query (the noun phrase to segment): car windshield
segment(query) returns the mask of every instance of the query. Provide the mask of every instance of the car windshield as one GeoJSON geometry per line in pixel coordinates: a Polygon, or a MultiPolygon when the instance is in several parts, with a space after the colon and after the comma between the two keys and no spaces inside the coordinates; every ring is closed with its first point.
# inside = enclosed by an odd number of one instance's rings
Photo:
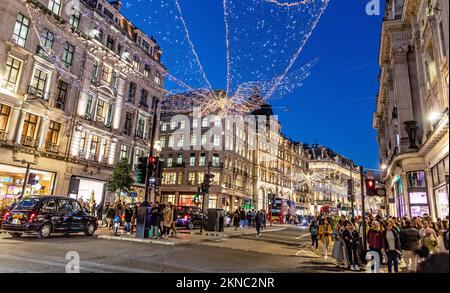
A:
{"type": "Polygon", "coordinates": [[[18,202],[15,208],[17,210],[32,210],[36,208],[40,201],[40,199],[38,198],[24,198],[18,202]]]}

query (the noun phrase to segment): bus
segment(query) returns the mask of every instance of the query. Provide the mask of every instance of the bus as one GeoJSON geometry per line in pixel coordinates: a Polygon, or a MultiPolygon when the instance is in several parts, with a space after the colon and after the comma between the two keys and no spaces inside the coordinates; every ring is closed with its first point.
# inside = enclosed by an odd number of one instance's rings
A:
{"type": "Polygon", "coordinates": [[[279,198],[275,198],[272,202],[269,213],[268,214],[268,221],[274,223],[278,223],[282,224],[286,223],[287,219],[287,216],[294,215],[295,215],[296,209],[296,205],[295,201],[287,200],[289,199],[279,198]]]}

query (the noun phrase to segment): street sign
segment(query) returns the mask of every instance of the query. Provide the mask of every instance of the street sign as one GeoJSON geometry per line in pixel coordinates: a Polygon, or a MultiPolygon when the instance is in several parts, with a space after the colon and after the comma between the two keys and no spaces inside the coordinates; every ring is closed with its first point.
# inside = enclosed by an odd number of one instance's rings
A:
{"type": "Polygon", "coordinates": [[[385,197],[386,195],[386,189],[384,188],[377,188],[376,191],[376,195],[381,197],[385,197]]]}
{"type": "Polygon", "coordinates": [[[156,183],[155,182],[155,177],[150,177],[149,179],[149,183],[152,184],[156,183]]]}
{"type": "Polygon", "coordinates": [[[130,197],[134,197],[133,198],[137,197],[137,192],[130,192],[130,197]]]}

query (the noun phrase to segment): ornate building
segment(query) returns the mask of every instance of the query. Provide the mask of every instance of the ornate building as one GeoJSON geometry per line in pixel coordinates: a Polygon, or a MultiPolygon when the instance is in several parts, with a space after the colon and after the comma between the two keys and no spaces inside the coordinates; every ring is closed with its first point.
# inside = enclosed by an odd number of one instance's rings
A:
{"type": "Polygon", "coordinates": [[[386,8],[382,29],[379,59],[381,70],[379,77],[379,92],[377,98],[377,108],[373,118],[373,125],[378,132],[380,164],[384,167],[383,178],[388,190],[389,214],[397,216],[420,216],[426,214],[442,218],[448,216],[449,209],[448,200],[448,151],[449,146],[448,125],[448,97],[449,73],[448,68],[449,46],[449,2],[444,0],[412,1],[395,0],[389,2],[386,8]]]}
{"type": "MultiPolygon", "coordinates": [[[[22,192],[26,164],[30,163],[30,173],[24,193],[69,195],[86,199],[93,194],[98,204],[109,195],[105,184],[118,160],[125,157],[135,165],[138,157],[149,150],[149,143],[154,115],[159,115],[162,98],[165,94],[162,77],[167,70],[160,60],[162,52],[154,39],[145,35],[120,13],[121,3],[117,1],[92,0],[76,1],[54,0],[20,0],[4,2],[0,10],[0,116],[0,199],[11,199],[22,192]]],[[[135,186],[137,193],[144,192],[139,186],[135,186]]]]}

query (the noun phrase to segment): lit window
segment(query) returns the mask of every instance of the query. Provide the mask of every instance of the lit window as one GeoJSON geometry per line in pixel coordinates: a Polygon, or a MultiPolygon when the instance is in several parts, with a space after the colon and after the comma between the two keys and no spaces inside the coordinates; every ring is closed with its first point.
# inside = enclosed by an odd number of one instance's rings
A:
{"type": "Polygon", "coordinates": [[[23,15],[19,13],[16,19],[16,21],[12,38],[18,45],[23,46],[25,45],[27,38],[29,29],[30,21],[28,18],[23,15]]]}
{"type": "Polygon", "coordinates": [[[77,29],[79,28],[81,18],[81,14],[80,11],[76,10],[71,14],[69,22],[72,27],[72,28],[77,29]]]}
{"type": "Polygon", "coordinates": [[[61,7],[61,0],[50,0],[48,5],[48,9],[52,12],[57,15],[59,15],[61,7]]]}
{"type": "Polygon", "coordinates": [[[213,141],[214,146],[220,146],[220,135],[218,134],[214,134],[213,141]]]}
{"type": "Polygon", "coordinates": [[[193,119],[193,128],[196,128],[198,125],[198,119],[193,119]]]}
{"type": "Polygon", "coordinates": [[[208,118],[203,118],[202,123],[202,127],[207,127],[208,125],[208,118]]]}
{"type": "Polygon", "coordinates": [[[124,145],[121,145],[120,155],[120,159],[128,159],[128,151],[129,147],[127,145],[123,144],[124,145]]]}
{"type": "Polygon", "coordinates": [[[74,50],[74,46],[67,42],[66,42],[64,46],[64,49],[62,58],[61,62],[62,61],[66,68],[70,68],[72,66],[74,50]]]}
{"type": "Polygon", "coordinates": [[[190,161],[189,162],[190,166],[195,166],[195,154],[191,154],[190,157],[190,161]]]}
{"type": "Polygon", "coordinates": [[[43,57],[48,57],[48,54],[51,50],[53,46],[54,42],[54,34],[46,29],[44,29],[44,31],[41,36],[40,40],[40,44],[37,49],[37,54],[38,54],[43,57]]]}
{"type": "Polygon", "coordinates": [[[20,70],[22,62],[10,56],[8,56],[6,64],[6,70],[4,79],[5,81],[5,86],[7,90],[14,92],[16,89],[17,84],[20,70]]]}
{"type": "Polygon", "coordinates": [[[162,129],[162,131],[166,131],[167,129],[167,123],[162,123],[161,131],[162,129]]]}

